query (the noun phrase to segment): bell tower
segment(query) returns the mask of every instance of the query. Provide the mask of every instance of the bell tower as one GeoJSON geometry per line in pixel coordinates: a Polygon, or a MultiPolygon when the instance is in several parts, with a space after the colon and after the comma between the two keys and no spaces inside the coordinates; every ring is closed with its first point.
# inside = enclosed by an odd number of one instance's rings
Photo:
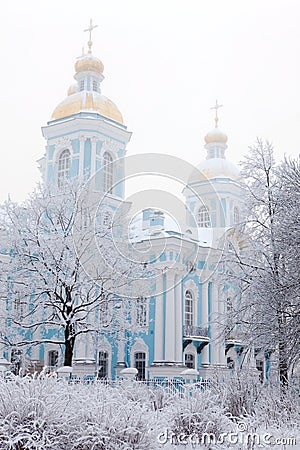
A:
{"type": "Polygon", "coordinates": [[[121,200],[124,195],[123,183],[114,184],[122,178],[123,168],[121,164],[109,164],[125,156],[126,146],[131,137],[131,133],[124,124],[122,115],[115,103],[102,94],[101,84],[104,79],[104,66],[101,60],[92,54],[92,32],[96,27],[91,20],[89,28],[85,31],[89,32],[88,49],[86,54],[83,49],[82,54],[76,61],[74,78],[76,83],[70,86],[66,98],[56,106],[46,126],[42,127],[42,132],[47,142],[45,156],[39,161],[43,176],[44,183],[49,186],[60,187],[66,179],[77,179],[83,181],[90,179],[100,168],[104,168],[101,184],[98,189],[109,194],[112,199],[121,200]]]}
{"type": "MultiPolygon", "coordinates": [[[[207,234],[204,229],[209,229],[214,230],[214,233],[221,236],[225,230],[236,225],[240,222],[240,208],[242,189],[239,182],[240,178],[240,174],[238,168],[226,158],[225,154],[227,147],[227,136],[218,128],[218,109],[222,106],[216,101],[215,107],[210,108],[215,110],[215,126],[211,131],[206,134],[205,139],[206,159],[197,166],[197,170],[190,176],[188,188],[184,191],[188,208],[193,214],[194,220],[187,225],[197,227],[200,239],[202,234],[207,234]]],[[[188,217],[188,221],[191,222],[191,218],[188,217]]]]}

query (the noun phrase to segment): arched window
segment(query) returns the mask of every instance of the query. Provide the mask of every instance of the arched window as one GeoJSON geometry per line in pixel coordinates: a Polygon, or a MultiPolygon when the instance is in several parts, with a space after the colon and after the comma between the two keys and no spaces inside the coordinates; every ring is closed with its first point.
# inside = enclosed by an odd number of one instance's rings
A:
{"type": "Polygon", "coordinates": [[[137,377],[138,380],[145,380],[146,366],[146,353],[142,352],[136,352],[134,356],[135,368],[138,370],[137,377]]]}
{"type": "Polygon", "coordinates": [[[193,354],[192,353],[188,353],[186,354],[185,355],[185,366],[189,368],[194,369],[195,367],[195,358],[193,354]]]}
{"type": "Polygon", "coordinates": [[[197,224],[199,227],[203,227],[206,228],[211,227],[211,224],[209,214],[207,209],[205,206],[201,206],[198,211],[197,214],[196,218],[197,224]]]}
{"type": "Polygon", "coordinates": [[[108,353],[104,351],[100,351],[99,353],[98,364],[99,367],[98,372],[98,378],[107,378],[108,376],[108,353]]]}
{"type": "Polygon", "coordinates": [[[194,301],[192,292],[190,290],[186,290],[185,293],[185,327],[193,326],[194,306],[194,301]]]}
{"type": "Polygon", "coordinates": [[[239,223],[240,219],[238,206],[237,208],[235,205],[234,209],[233,214],[234,223],[235,225],[239,223]]]}
{"type": "Polygon", "coordinates": [[[59,187],[63,186],[64,182],[69,178],[70,164],[70,151],[66,148],[61,154],[58,161],[58,170],[57,174],[58,182],[58,187],[59,187]]]}
{"type": "Polygon", "coordinates": [[[106,193],[111,193],[113,182],[113,165],[111,164],[113,160],[111,156],[108,152],[105,152],[103,156],[103,191],[106,193]]]}

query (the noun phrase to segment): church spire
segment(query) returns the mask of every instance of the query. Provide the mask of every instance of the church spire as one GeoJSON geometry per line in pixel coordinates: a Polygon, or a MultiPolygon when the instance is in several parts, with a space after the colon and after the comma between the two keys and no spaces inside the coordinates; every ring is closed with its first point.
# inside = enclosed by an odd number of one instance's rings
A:
{"type": "Polygon", "coordinates": [[[223,105],[219,105],[217,99],[215,104],[216,105],[210,108],[212,111],[214,108],[215,112],[215,126],[217,129],[218,125],[218,119],[219,121],[218,114],[218,109],[221,107],[223,107],[223,105]]]}
{"type": "Polygon", "coordinates": [[[88,49],[88,54],[92,54],[92,53],[91,49],[93,44],[92,39],[92,31],[99,25],[94,25],[92,21],[92,19],[90,19],[90,24],[88,28],[83,31],[85,32],[89,32],[89,39],[87,43],[88,45],[89,51],[88,49]]]}
{"type": "Polygon", "coordinates": [[[219,119],[218,114],[218,109],[224,105],[219,105],[217,99],[215,105],[209,109],[215,110],[215,128],[206,134],[205,139],[206,144],[205,147],[207,150],[207,155],[206,159],[219,158],[225,159],[225,151],[227,147],[226,142],[227,142],[227,138],[226,134],[221,131],[218,127],[218,123],[219,119]]]}

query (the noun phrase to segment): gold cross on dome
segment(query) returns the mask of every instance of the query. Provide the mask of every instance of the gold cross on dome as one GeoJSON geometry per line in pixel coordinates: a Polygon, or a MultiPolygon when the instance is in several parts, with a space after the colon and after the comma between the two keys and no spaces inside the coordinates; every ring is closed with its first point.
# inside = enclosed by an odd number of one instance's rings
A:
{"type": "Polygon", "coordinates": [[[223,105],[219,105],[217,99],[215,105],[216,106],[214,106],[209,109],[214,109],[215,111],[215,126],[218,127],[218,109],[221,107],[223,107],[223,105]]]}
{"type": "Polygon", "coordinates": [[[91,39],[92,35],[92,31],[97,27],[99,26],[97,25],[93,25],[92,20],[91,18],[90,20],[90,24],[88,28],[83,31],[85,32],[89,32],[89,37],[88,46],[89,48],[88,53],[91,53],[92,41],[91,39]]]}

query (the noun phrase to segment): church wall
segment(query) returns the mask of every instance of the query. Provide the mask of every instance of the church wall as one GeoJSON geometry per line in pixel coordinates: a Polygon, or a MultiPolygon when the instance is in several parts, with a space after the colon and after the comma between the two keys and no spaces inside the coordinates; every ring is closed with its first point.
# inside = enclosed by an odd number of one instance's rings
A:
{"type": "Polygon", "coordinates": [[[77,157],[71,160],[70,174],[70,178],[77,178],[79,175],[79,158],[77,157]]]}

